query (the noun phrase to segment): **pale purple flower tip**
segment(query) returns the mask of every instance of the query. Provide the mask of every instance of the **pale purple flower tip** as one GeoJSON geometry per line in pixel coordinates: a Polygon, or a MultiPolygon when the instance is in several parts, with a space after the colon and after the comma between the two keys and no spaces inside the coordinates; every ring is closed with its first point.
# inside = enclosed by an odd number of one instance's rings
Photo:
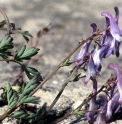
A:
{"type": "Polygon", "coordinates": [[[114,64],[110,64],[109,63],[108,68],[114,69],[116,71],[117,77],[117,85],[120,97],[119,98],[119,102],[122,106],[122,75],[118,66],[114,64]]]}
{"type": "Polygon", "coordinates": [[[112,35],[116,40],[120,42],[121,40],[122,42],[122,35],[120,30],[115,20],[110,13],[106,12],[102,12],[101,15],[107,17],[109,19],[110,27],[110,31],[112,35]]]}
{"type": "Polygon", "coordinates": [[[102,67],[101,64],[102,58],[104,58],[106,53],[109,46],[105,45],[103,45],[100,49],[95,52],[93,57],[94,63],[97,69],[100,71],[102,67]]]}
{"type": "Polygon", "coordinates": [[[95,78],[99,75],[99,74],[98,70],[97,70],[95,65],[91,54],[89,54],[89,61],[87,65],[87,74],[85,78],[84,83],[86,85],[90,79],[90,77],[95,78]]]}
{"type": "MultiPolygon", "coordinates": [[[[74,56],[74,60],[77,67],[78,66],[82,65],[84,61],[83,60],[84,54],[87,53],[88,53],[89,48],[92,41],[93,40],[90,40],[82,46],[80,52],[74,56]]],[[[90,35],[91,36],[97,29],[97,25],[94,23],[93,22],[90,26],[92,27],[92,31],[90,35]]]]}

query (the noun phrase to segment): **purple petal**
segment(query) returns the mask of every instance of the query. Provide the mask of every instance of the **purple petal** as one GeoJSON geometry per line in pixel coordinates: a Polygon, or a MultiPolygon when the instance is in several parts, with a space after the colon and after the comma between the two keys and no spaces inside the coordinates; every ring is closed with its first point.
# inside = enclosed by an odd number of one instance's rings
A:
{"type": "Polygon", "coordinates": [[[94,124],[106,124],[107,121],[106,116],[107,104],[108,100],[106,95],[99,95],[99,97],[102,101],[101,106],[100,104],[100,108],[101,112],[99,113],[98,114],[98,115],[94,124]]]}
{"type": "Polygon", "coordinates": [[[101,65],[102,57],[103,59],[107,51],[108,47],[109,46],[105,45],[103,46],[102,47],[102,48],[96,51],[93,57],[94,63],[97,69],[100,71],[102,67],[101,65]]]}
{"type": "Polygon", "coordinates": [[[105,58],[109,57],[113,52],[114,55],[116,50],[114,49],[116,49],[115,46],[115,40],[114,38],[111,42],[111,43],[108,50],[107,51],[107,55],[106,53],[105,58]]]}
{"type": "MultiPolygon", "coordinates": [[[[90,40],[82,46],[80,52],[74,56],[74,60],[77,67],[78,66],[82,65],[84,61],[83,62],[83,57],[85,53],[88,53],[89,48],[92,41],[93,40],[90,40]]],[[[91,26],[93,30],[92,31],[90,35],[91,36],[97,29],[97,25],[94,23],[93,23],[89,26],[91,26]]]]}
{"type": "MultiPolygon", "coordinates": [[[[98,106],[96,102],[96,96],[94,97],[90,100],[89,105],[90,105],[88,111],[93,111],[97,110],[98,106]]],[[[97,80],[93,78],[91,78],[91,79],[93,83],[93,88],[92,92],[93,94],[97,92],[97,80]]],[[[84,115],[86,115],[87,120],[90,120],[94,118],[95,112],[88,112],[84,115]]]]}
{"type": "Polygon", "coordinates": [[[108,103],[107,107],[107,111],[106,116],[107,116],[107,120],[110,120],[113,114],[119,110],[120,106],[119,102],[118,104],[119,97],[119,93],[117,92],[108,103]]]}
{"type": "Polygon", "coordinates": [[[110,25],[110,31],[113,37],[118,41],[122,41],[122,35],[120,30],[115,20],[112,16],[112,15],[107,12],[102,12],[101,15],[107,17],[109,19],[110,25]]]}
{"type": "Polygon", "coordinates": [[[114,69],[116,71],[117,77],[117,85],[119,93],[120,95],[119,102],[122,106],[122,75],[117,65],[113,64],[110,64],[109,63],[108,68],[114,69]]]}
{"type": "Polygon", "coordinates": [[[119,10],[118,7],[115,6],[114,8],[115,12],[115,21],[118,25],[119,14],[119,10]]]}
{"type": "Polygon", "coordinates": [[[98,70],[96,68],[91,54],[89,54],[90,58],[87,66],[87,73],[86,77],[84,81],[85,86],[86,85],[90,79],[90,77],[95,78],[99,75],[98,70]]]}

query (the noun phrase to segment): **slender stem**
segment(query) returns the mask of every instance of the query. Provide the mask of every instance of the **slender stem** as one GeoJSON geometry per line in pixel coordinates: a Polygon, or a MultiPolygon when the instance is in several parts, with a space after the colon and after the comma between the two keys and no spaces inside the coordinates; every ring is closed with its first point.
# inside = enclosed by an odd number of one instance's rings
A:
{"type": "MultiPolygon", "coordinates": [[[[43,112],[41,116],[36,122],[39,120],[42,120],[50,111],[59,99],[65,88],[68,84],[69,81],[67,80],[64,84],[59,92],[54,100],[45,112],[44,113],[43,112]]],[[[35,123],[35,122],[34,121],[34,123],[35,123]]]]}
{"type": "Polygon", "coordinates": [[[9,35],[11,31],[10,26],[9,20],[6,14],[2,8],[0,6],[0,10],[6,21],[7,27],[7,34],[9,35]]]}
{"type": "Polygon", "coordinates": [[[54,74],[61,68],[63,63],[73,55],[83,44],[87,42],[91,39],[93,39],[93,37],[97,36],[102,32],[105,30],[108,30],[110,28],[108,28],[104,29],[104,30],[93,33],[92,35],[85,40],[84,39],[81,43],[80,41],[79,43],[76,47],[64,60],[51,72],[39,86],[38,84],[38,87],[32,92],[31,92],[30,96],[32,96],[38,89],[42,88],[42,87],[54,74]]]}
{"type": "Polygon", "coordinates": [[[15,110],[22,104],[19,103],[14,106],[14,107],[10,109],[2,115],[0,117],[0,122],[2,122],[2,120],[3,120],[10,114],[15,110]]]}
{"type": "Polygon", "coordinates": [[[82,102],[77,108],[68,113],[64,116],[56,121],[50,124],[58,124],[56,123],[60,122],[70,116],[74,115],[74,113],[73,112],[78,109],[80,110],[82,107],[84,105],[89,101],[95,96],[101,92],[105,87],[103,86],[98,90],[99,91],[93,94],[89,96],[91,97],[89,97],[82,102]]]}
{"type": "MultiPolygon", "coordinates": [[[[34,91],[33,89],[33,93],[32,91],[29,96],[31,96],[39,89],[54,75],[62,66],[62,64],[74,54],[83,44],[87,42],[91,39],[93,39],[93,37],[97,36],[102,32],[106,30],[109,30],[109,28],[108,28],[104,29],[105,30],[95,32],[89,37],[85,40],[84,40],[78,44],[76,48],[61,62],[49,75],[44,79],[46,80],[42,80],[44,81],[39,85],[38,86],[34,91]]],[[[4,120],[9,114],[13,112],[16,108],[20,106],[22,104],[17,104],[19,105],[15,106],[11,109],[6,112],[2,115],[0,117],[0,121],[4,120]]],[[[9,34],[9,29],[10,29],[8,24],[8,30],[7,30],[9,34]]],[[[7,61],[5,60],[4,60],[2,61],[7,61]]],[[[85,101],[84,105],[86,103],[85,101]]],[[[70,113],[69,113],[70,115],[72,114],[70,113]]],[[[8,23],[9,25],[9,20],[8,23]]]]}
{"type": "MultiPolygon", "coordinates": [[[[60,122],[70,116],[74,115],[74,111],[78,109],[80,110],[83,106],[84,105],[89,102],[92,98],[98,94],[103,91],[104,88],[107,88],[107,85],[109,85],[109,82],[108,84],[106,83],[102,86],[101,87],[96,93],[95,93],[88,96],[77,108],[68,113],[64,116],[56,121],[50,124],[58,124],[56,123],[60,122]]],[[[116,83],[116,79],[115,81],[112,81],[112,83],[116,83]]],[[[108,92],[110,89],[112,88],[108,89],[108,92]]]]}

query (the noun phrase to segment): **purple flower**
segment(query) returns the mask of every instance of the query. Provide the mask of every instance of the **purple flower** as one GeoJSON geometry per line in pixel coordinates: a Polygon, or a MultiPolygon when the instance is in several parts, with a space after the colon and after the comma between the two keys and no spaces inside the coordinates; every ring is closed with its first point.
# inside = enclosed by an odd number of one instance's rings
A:
{"type": "MultiPolygon", "coordinates": [[[[107,17],[109,20],[110,26],[110,30],[111,34],[115,39],[116,40],[120,42],[121,40],[122,42],[122,35],[120,30],[116,22],[117,21],[118,13],[117,14],[116,13],[117,17],[113,18],[111,14],[107,12],[102,12],[101,15],[107,17]]],[[[116,10],[116,9],[115,8],[115,10],[116,10]]]]}
{"type": "Polygon", "coordinates": [[[106,95],[100,94],[102,95],[99,95],[100,100],[101,98],[100,108],[101,112],[99,112],[95,122],[94,124],[106,124],[107,121],[106,116],[107,104],[108,100],[106,95]]]}
{"type": "Polygon", "coordinates": [[[74,60],[77,67],[78,66],[82,65],[84,61],[83,62],[83,58],[84,54],[88,52],[88,48],[86,42],[81,48],[80,52],[74,56],[74,60]]]}
{"type": "Polygon", "coordinates": [[[84,84],[86,85],[90,79],[92,76],[92,78],[96,78],[99,74],[98,70],[97,70],[93,60],[92,55],[88,53],[89,57],[89,61],[87,65],[87,74],[84,80],[84,84]]]}
{"type": "Polygon", "coordinates": [[[98,70],[99,71],[100,71],[102,67],[101,65],[102,57],[103,59],[105,55],[109,46],[105,45],[103,45],[100,49],[95,52],[93,56],[94,63],[96,67],[98,70]]]}
{"type": "Polygon", "coordinates": [[[120,97],[119,98],[119,102],[122,106],[122,75],[118,66],[114,64],[110,64],[109,63],[108,68],[114,69],[116,71],[117,77],[117,85],[120,97]]]}
{"type": "MultiPolygon", "coordinates": [[[[98,106],[96,102],[96,96],[95,96],[90,100],[90,102],[89,102],[89,108],[88,108],[88,111],[91,111],[91,112],[88,112],[86,113],[86,118],[87,118],[87,120],[93,120],[95,114],[95,110],[97,110],[98,106]],[[93,112],[92,112],[93,111],[93,112]]],[[[93,89],[92,89],[92,94],[95,94],[97,92],[97,80],[93,78],[91,78],[92,82],[93,82],[93,89]]]]}
{"type": "MultiPolygon", "coordinates": [[[[75,55],[74,59],[76,66],[79,66],[83,64],[84,63],[83,58],[84,54],[87,53],[88,53],[89,48],[92,41],[93,40],[90,40],[82,46],[80,52],[79,53],[75,55]]],[[[93,23],[89,26],[91,26],[93,30],[91,34],[90,33],[90,37],[97,29],[97,25],[94,23],[93,23]]]]}
{"type": "Polygon", "coordinates": [[[118,103],[119,97],[119,93],[117,93],[119,92],[115,93],[111,100],[109,101],[107,106],[107,110],[106,117],[107,115],[107,120],[110,120],[113,114],[117,112],[118,112],[118,111],[120,108],[120,104],[118,103]]]}
{"type": "Polygon", "coordinates": [[[119,52],[119,47],[121,42],[119,42],[114,39],[110,41],[112,42],[111,43],[109,47],[105,56],[105,58],[109,57],[111,54],[116,54],[116,57],[119,57],[120,53],[119,52]]]}

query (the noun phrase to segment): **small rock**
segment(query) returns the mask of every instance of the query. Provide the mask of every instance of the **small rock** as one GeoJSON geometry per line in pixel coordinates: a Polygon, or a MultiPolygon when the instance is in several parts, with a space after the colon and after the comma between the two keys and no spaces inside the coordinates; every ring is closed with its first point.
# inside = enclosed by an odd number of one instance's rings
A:
{"type": "Polygon", "coordinates": [[[56,84],[59,83],[55,80],[51,82],[54,84],[56,84]]]}

